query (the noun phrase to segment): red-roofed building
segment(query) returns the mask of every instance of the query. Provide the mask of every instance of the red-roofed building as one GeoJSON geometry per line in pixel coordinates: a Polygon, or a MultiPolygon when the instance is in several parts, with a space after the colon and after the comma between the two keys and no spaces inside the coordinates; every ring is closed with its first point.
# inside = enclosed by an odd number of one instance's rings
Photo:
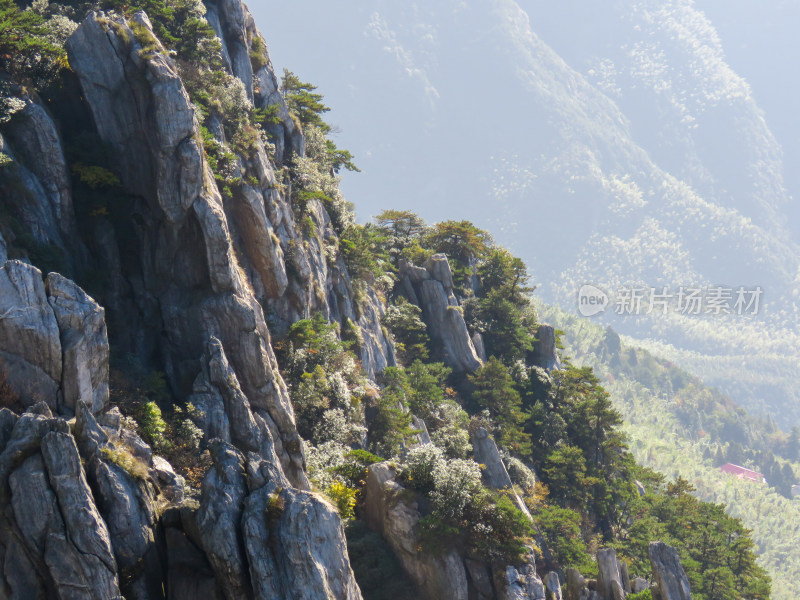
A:
{"type": "Polygon", "coordinates": [[[728,463],[720,467],[721,471],[738,477],[743,479],[760,483],[766,483],[765,477],[761,473],[730,463],[728,463]]]}

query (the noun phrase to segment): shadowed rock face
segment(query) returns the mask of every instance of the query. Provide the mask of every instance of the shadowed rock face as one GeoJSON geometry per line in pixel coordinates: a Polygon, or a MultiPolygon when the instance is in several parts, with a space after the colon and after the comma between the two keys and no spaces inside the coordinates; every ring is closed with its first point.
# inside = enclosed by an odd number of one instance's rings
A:
{"type": "Polygon", "coordinates": [[[52,272],[43,283],[41,271],[28,264],[18,261],[7,261],[0,268],[0,357],[10,383],[19,393],[25,406],[42,400],[55,412],[65,415],[73,415],[78,402],[85,402],[95,413],[103,410],[108,400],[108,366],[109,350],[103,309],[72,281],[52,272]]]}
{"type": "Polygon", "coordinates": [[[310,493],[293,487],[291,481],[308,488],[304,470],[291,460],[291,451],[265,408],[251,406],[218,339],[208,340],[195,391],[209,407],[206,431],[225,438],[208,441],[214,463],[203,483],[199,506],[167,510],[159,520],[157,507],[174,506],[183,500],[183,482],[164,458],[156,457],[134,432],[122,428],[118,410],[106,411],[108,388],[108,346],[102,309],[72,281],[52,273],[43,285],[40,271],[24,263],[10,260],[0,270],[11,291],[3,296],[10,304],[1,323],[6,334],[4,364],[26,364],[55,390],[52,404],[39,400],[20,417],[4,408],[0,414],[0,597],[27,597],[111,600],[148,600],[165,598],[186,599],[215,590],[216,598],[298,598],[360,600],[361,596],[350,568],[340,516],[331,505],[310,493]],[[58,409],[75,419],[70,423],[53,413],[58,409]],[[36,317],[16,319],[17,313],[36,317]]]}

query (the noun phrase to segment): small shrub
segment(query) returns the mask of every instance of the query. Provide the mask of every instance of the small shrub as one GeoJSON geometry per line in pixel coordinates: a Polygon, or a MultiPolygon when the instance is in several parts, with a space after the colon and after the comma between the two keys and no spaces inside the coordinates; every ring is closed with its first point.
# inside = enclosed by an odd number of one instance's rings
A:
{"type": "Polygon", "coordinates": [[[113,173],[104,167],[93,165],[87,165],[77,162],[71,168],[73,172],[78,176],[81,182],[94,189],[119,186],[121,183],[118,177],[113,173]]]}
{"type": "Polygon", "coordinates": [[[335,482],[327,488],[326,493],[336,507],[342,519],[348,521],[354,518],[354,512],[358,490],[348,486],[340,482],[335,482]]]}
{"type": "Polygon", "coordinates": [[[250,46],[250,52],[249,54],[252,68],[255,73],[268,64],[266,53],[267,51],[266,46],[263,40],[260,36],[257,35],[253,37],[250,46]]]}
{"type": "Polygon", "coordinates": [[[285,500],[282,494],[282,491],[279,487],[275,492],[271,493],[268,497],[266,508],[266,514],[269,519],[278,519],[285,509],[285,500]]]}
{"type": "Polygon", "coordinates": [[[536,478],[532,470],[520,460],[514,457],[507,457],[504,462],[513,484],[518,486],[526,492],[533,489],[536,483],[536,478]]]}
{"type": "Polygon", "coordinates": [[[148,479],[149,475],[149,470],[146,464],[136,457],[126,449],[105,447],[101,449],[101,454],[105,459],[121,468],[135,479],[144,480],[148,479]]]}
{"type": "Polygon", "coordinates": [[[170,442],[165,436],[167,429],[167,423],[163,418],[161,410],[154,401],[148,401],[142,405],[137,416],[137,421],[139,424],[139,429],[148,443],[158,452],[162,452],[169,448],[170,442]]]}
{"type": "Polygon", "coordinates": [[[653,600],[652,590],[648,589],[638,593],[634,593],[627,596],[627,600],[653,600]]]}
{"type": "Polygon", "coordinates": [[[345,462],[333,468],[332,472],[348,481],[353,486],[360,486],[364,484],[367,469],[370,465],[385,461],[384,459],[365,450],[358,449],[351,451],[344,455],[345,462]]]}
{"type": "Polygon", "coordinates": [[[523,559],[528,553],[534,531],[532,524],[528,518],[507,495],[485,491],[471,509],[476,513],[470,515],[470,542],[480,556],[504,563],[514,563],[523,559]]]}

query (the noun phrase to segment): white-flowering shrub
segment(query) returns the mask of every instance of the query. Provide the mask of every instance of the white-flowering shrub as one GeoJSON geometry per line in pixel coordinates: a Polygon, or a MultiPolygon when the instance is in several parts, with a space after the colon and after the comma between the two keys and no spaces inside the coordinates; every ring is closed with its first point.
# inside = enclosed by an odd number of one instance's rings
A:
{"type": "Polygon", "coordinates": [[[343,479],[330,471],[345,463],[345,455],[350,451],[349,447],[334,441],[330,441],[316,446],[305,443],[305,447],[307,463],[307,472],[310,480],[320,489],[327,490],[333,483],[345,483],[343,479]]]}
{"type": "Polygon", "coordinates": [[[431,440],[436,446],[440,447],[449,458],[463,458],[467,456],[472,449],[468,432],[456,425],[446,426],[430,434],[431,440]]]}
{"type": "Polygon", "coordinates": [[[409,484],[418,489],[433,489],[438,471],[446,466],[446,462],[442,450],[433,444],[425,444],[414,448],[409,452],[405,460],[402,476],[409,484]]]}
{"type": "Polygon", "coordinates": [[[314,429],[314,440],[319,443],[332,442],[348,446],[361,442],[366,431],[366,427],[355,422],[347,417],[344,410],[340,408],[334,408],[324,412],[322,418],[316,425],[314,429]]]}
{"type": "Polygon", "coordinates": [[[352,402],[352,396],[347,382],[344,375],[341,371],[336,371],[328,375],[328,384],[330,389],[331,399],[333,404],[338,407],[349,407],[352,402]]]}
{"type": "Polygon", "coordinates": [[[449,400],[440,403],[431,410],[430,408],[427,422],[432,426],[430,435],[433,443],[442,449],[448,458],[465,458],[472,449],[467,429],[469,425],[469,416],[458,403],[449,400]]]}
{"type": "Polygon", "coordinates": [[[474,496],[481,488],[481,473],[479,465],[472,460],[455,459],[445,463],[434,472],[434,490],[430,496],[435,512],[441,519],[457,522],[462,518],[464,511],[474,496]]]}
{"type": "Polygon", "coordinates": [[[225,116],[230,116],[234,117],[241,114],[248,114],[253,108],[243,82],[237,77],[226,78],[225,85],[214,86],[213,96],[221,112],[225,116]]]}
{"type": "Polygon", "coordinates": [[[530,490],[535,486],[536,478],[532,470],[520,460],[514,457],[504,457],[504,462],[513,484],[518,486],[524,490],[530,490]]]}

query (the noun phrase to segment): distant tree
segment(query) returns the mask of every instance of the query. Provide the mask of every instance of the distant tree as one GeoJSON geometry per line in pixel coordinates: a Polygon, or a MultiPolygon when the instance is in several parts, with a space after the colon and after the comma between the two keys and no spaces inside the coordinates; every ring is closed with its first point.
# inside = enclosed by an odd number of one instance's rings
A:
{"type": "Polygon", "coordinates": [[[491,248],[486,253],[477,270],[481,288],[488,290],[496,290],[501,289],[510,295],[512,301],[516,303],[527,303],[526,293],[532,291],[527,285],[529,275],[525,263],[519,258],[514,256],[504,248],[491,248]]]}
{"type": "Polygon", "coordinates": [[[464,313],[467,324],[473,330],[481,333],[487,355],[496,356],[509,366],[524,358],[532,348],[536,323],[535,313],[529,305],[516,301],[510,290],[502,287],[489,290],[480,298],[468,298],[464,303],[464,313]]]}
{"type": "Polygon", "coordinates": [[[445,254],[450,258],[465,264],[484,255],[488,250],[491,239],[488,233],[478,228],[469,221],[445,221],[435,224],[427,239],[427,244],[437,251],[445,254]]]}
{"type": "MultiPolygon", "coordinates": [[[[304,82],[291,71],[284,69],[281,86],[281,90],[288,109],[304,127],[314,127],[320,130],[326,136],[332,132],[332,127],[323,119],[322,115],[331,109],[323,103],[323,95],[315,91],[318,87],[308,82],[304,82]]],[[[353,156],[350,151],[338,148],[334,142],[328,138],[325,142],[325,150],[333,173],[339,173],[342,168],[351,171],[359,172],[360,171],[353,161],[353,156]]]]}
{"type": "Polygon", "coordinates": [[[407,407],[408,383],[402,370],[394,367],[387,367],[382,374],[384,385],[379,398],[370,400],[368,405],[371,415],[367,421],[370,451],[378,455],[388,457],[396,456],[415,432],[411,424],[412,416],[407,407]]]}
{"type": "Polygon", "coordinates": [[[786,448],[786,458],[792,461],[796,461],[800,460],[800,428],[793,426],[787,441],[786,448]]]}
{"type": "Polygon", "coordinates": [[[351,275],[360,279],[369,280],[379,279],[392,269],[388,257],[384,250],[385,239],[381,230],[371,224],[362,225],[352,224],[345,228],[341,235],[340,242],[340,250],[351,275]]]}
{"type": "Polygon", "coordinates": [[[589,491],[586,476],[586,460],[581,449],[571,445],[563,444],[552,450],[545,463],[544,472],[551,499],[556,501],[563,507],[572,507],[584,511],[589,491]]]}
{"type": "Polygon", "coordinates": [[[426,420],[432,420],[436,407],[446,400],[446,381],[452,370],[441,363],[427,363],[417,360],[405,371],[409,387],[408,402],[412,411],[426,420]]]}

